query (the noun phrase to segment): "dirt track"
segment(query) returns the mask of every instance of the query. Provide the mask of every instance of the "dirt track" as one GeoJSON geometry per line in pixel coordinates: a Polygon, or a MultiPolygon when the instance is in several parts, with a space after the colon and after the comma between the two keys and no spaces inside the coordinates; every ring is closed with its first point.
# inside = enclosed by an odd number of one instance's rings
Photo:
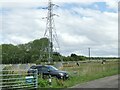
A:
{"type": "Polygon", "coordinates": [[[72,88],[118,88],[118,75],[113,75],[115,76],[111,76],[99,79],[92,81],[86,82],[88,83],[81,84],[71,87],[72,88]]]}

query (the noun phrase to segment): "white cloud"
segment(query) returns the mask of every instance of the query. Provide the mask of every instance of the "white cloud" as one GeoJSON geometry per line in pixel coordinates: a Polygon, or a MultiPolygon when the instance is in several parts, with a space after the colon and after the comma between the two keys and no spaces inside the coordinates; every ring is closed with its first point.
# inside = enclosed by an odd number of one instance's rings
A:
{"type": "MultiPolygon", "coordinates": [[[[87,3],[88,2],[100,2],[107,1],[105,2],[111,1],[109,2],[114,1],[120,1],[118,0],[52,0],[50,1],[57,2],[71,2],[69,3],[74,2],[83,2],[87,3]]],[[[49,0],[1,0],[0,2],[47,2],[49,0]]]]}
{"type": "MultiPolygon", "coordinates": [[[[94,53],[93,55],[99,55],[100,53],[97,54],[97,52],[99,52],[104,53],[104,54],[101,55],[105,55],[105,51],[103,49],[107,50],[106,51],[106,54],[110,54],[111,53],[113,49],[114,53],[114,55],[117,55],[117,51],[118,29],[118,22],[117,24],[118,19],[118,15],[117,13],[109,12],[102,12],[94,10],[88,9],[78,8],[74,8],[74,10],[72,11],[66,10],[62,11],[65,13],[63,14],[61,10],[60,17],[62,18],[58,19],[57,23],[60,23],[60,26],[57,26],[60,33],[61,34],[63,34],[60,36],[65,38],[65,39],[59,41],[65,41],[61,43],[63,43],[63,47],[61,48],[65,48],[63,50],[69,51],[64,53],[75,52],[80,53],[80,50],[83,49],[90,47],[93,49],[94,53]],[[82,15],[84,17],[76,16],[71,15],[71,11],[72,12],[75,11],[82,15]],[[85,42],[84,38],[80,37],[82,36],[85,36],[90,42],[86,41],[89,43],[81,43],[81,39],[82,40],[85,42]],[[96,49],[99,49],[99,51],[96,51],[96,49]],[[79,37],[77,37],[78,35],[79,37]],[[72,48],[71,46],[72,44],[72,48]],[[74,50],[73,48],[74,46],[74,50]]],[[[113,55],[109,55],[111,56],[113,55]]]]}
{"type": "Polygon", "coordinates": [[[109,8],[114,9],[118,9],[118,1],[120,0],[105,0],[106,3],[109,8]]]}
{"type": "Polygon", "coordinates": [[[70,45],[71,46],[75,45],[86,44],[90,43],[90,40],[85,36],[80,35],[82,36],[79,35],[79,36],[72,34],[71,35],[67,33],[63,33],[62,35],[61,33],[61,38],[62,38],[64,43],[65,43],[69,46],[70,45]]]}
{"type": "MultiPolygon", "coordinates": [[[[88,52],[87,47],[91,47],[93,56],[112,56],[117,55],[117,51],[118,29],[118,25],[117,23],[118,17],[117,13],[111,12],[106,12],[108,11],[103,12],[96,10],[94,10],[90,8],[74,7],[74,8],[70,10],[68,9],[64,9],[64,10],[60,8],[56,9],[55,11],[60,17],[55,18],[56,30],[58,37],[61,49],[61,53],[65,55],[69,55],[71,53],[75,53],[79,54],[88,55],[87,52],[88,52]]],[[[46,10],[36,9],[36,7],[47,4],[45,3],[43,4],[37,3],[36,4],[37,0],[33,3],[29,3],[27,4],[28,1],[26,0],[26,2],[23,1],[19,1],[23,3],[21,4],[17,3],[19,2],[8,3],[4,3],[2,7],[8,8],[12,11],[6,11],[3,17],[2,16],[3,21],[0,22],[2,22],[3,30],[3,40],[0,42],[7,43],[14,43],[12,44],[26,43],[29,41],[39,38],[43,37],[46,25],[46,20],[42,20],[42,17],[46,16],[47,13],[46,10]]],[[[109,5],[109,7],[111,6],[113,5],[109,5]]],[[[110,8],[115,8],[113,7],[112,7],[110,8]]],[[[108,6],[108,1],[107,4],[108,6]]]]}

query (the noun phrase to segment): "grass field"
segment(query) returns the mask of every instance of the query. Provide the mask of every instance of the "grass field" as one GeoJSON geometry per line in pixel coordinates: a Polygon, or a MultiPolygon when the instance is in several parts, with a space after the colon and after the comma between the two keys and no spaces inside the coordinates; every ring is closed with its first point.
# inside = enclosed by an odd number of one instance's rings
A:
{"type": "MultiPolygon", "coordinates": [[[[118,61],[108,61],[104,64],[99,63],[101,62],[93,62],[81,63],[80,66],[75,65],[72,67],[63,67],[62,70],[68,71],[70,76],[70,79],[65,81],[60,80],[56,80],[54,77],[52,80],[52,88],[67,88],[73,86],[77,84],[82,83],[93,80],[104,77],[113,75],[118,74],[118,61]]],[[[44,85],[45,87],[49,87],[48,85],[44,85]]]]}
{"type": "MultiPolygon", "coordinates": [[[[118,74],[118,70],[119,70],[120,70],[120,66],[119,69],[118,68],[118,60],[109,60],[109,61],[107,60],[105,64],[101,64],[101,61],[94,61],[96,60],[89,62],[88,61],[82,62],[80,62],[80,66],[75,65],[75,62],[70,63],[68,64],[64,64],[64,67],[60,69],[66,71],[69,73],[70,78],[68,80],[62,81],[64,80],[59,80],[55,78],[52,78],[52,86],[50,87],[55,88],[66,88],[71,87],[77,84],[83,83],[89,81],[97,79],[108,76],[112,76],[113,75],[118,74]]],[[[38,88],[42,88],[41,87],[45,88],[49,88],[50,86],[48,84],[48,79],[44,80],[43,80],[40,75],[38,78],[38,88]]],[[[8,66],[8,69],[10,69],[10,66],[8,66]]]]}

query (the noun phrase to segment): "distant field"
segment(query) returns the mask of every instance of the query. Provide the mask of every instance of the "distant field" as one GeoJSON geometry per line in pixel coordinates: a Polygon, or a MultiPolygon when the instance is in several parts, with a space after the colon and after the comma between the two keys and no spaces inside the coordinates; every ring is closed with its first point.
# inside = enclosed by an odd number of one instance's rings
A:
{"type": "Polygon", "coordinates": [[[94,62],[80,63],[80,66],[77,66],[77,65],[73,67],[64,67],[62,70],[68,71],[70,76],[70,80],[65,80],[67,81],[61,82],[64,84],[60,86],[56,84],[54,80],[53,87],[70,87],[75,85],[81,83],[93,80],[104,77],[113,75],[118,74],[118,61],[116,60],[109,60],[111,61],[107,61],[105,64],[101,64],[101,62],[94,62]]]}

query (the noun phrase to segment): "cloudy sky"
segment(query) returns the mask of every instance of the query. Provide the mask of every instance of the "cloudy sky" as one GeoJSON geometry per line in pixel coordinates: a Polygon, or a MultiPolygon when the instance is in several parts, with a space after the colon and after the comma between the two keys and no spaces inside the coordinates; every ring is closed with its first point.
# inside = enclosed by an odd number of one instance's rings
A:
{"type": "MultiPolygon", "coordinates": [[[[55,26],[58,39],[60,47],[60,51],[59,52],[63,55],[70,55],[71,53],[75,53],[79,55],[84,55],[88,56],[88,48],[91,48],[91,56],[118,56],[118,0],[80,0],[53,0],[53,3],[55,3],[60,6],[54,8],[54,13],[58,14],[60,16],[58,17],[54,17],[55,26]]],[[[36,39],[43,38],[46,27],[46,19],[42,19],[42,17],[46,17],[47,15],[47,10],[41,8],[48,6],[47,5],[47,1],[49,0],[1,0],[0,3],[0,34],[1,32],[0,39],[0,44],[5,43],[10,44],[15,44],[27,43],[36,39]]],[[[58,47],[55,44],[56,48],[58,47]]]]}

